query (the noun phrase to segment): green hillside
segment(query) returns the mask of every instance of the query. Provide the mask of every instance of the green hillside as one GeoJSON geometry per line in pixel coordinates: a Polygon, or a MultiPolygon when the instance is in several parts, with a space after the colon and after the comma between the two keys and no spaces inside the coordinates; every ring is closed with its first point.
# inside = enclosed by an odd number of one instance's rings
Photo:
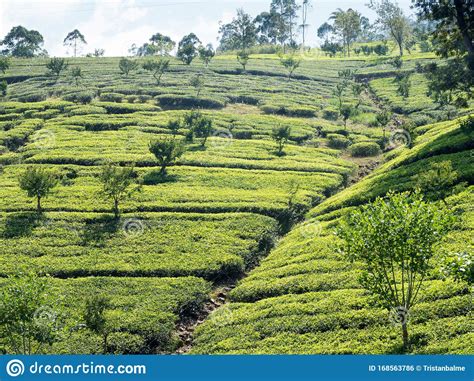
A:
{"type": "MultiPolygon", "coordinates": [[[[69,59],[69,65],[81,67],[85,77],[76,86],[67,73],[57,80],[45,75],[47,59],[14,60],[5,77],[9,84],[8,94],[0,105],[0,185],[0,223],[1,277],[11,276],[21,269],[50,275],[68,326],[80,325],[87,298],[92,294],[106,294],[111,298],[108,316],[113,325],[109,346],[113,352],[139,353],[172,352],[182,345],[176,331],[177,324],[197,313],[218,285],[238,279],[273,245],[275,238],[286,230],[310,208],[338,190],[354,172],[357,165],[342,155],[340,149],[329,147],[327,135],[345,130],[340,122],[323,118],[323,109],[330,106],[331,90],[341,68],[361,66],[363,62],[341,62],[329,67],[313,62],[305,63],[294,79],[288,80],[277,60],[255,59],[250,62],[247,73],[241,73],[235,60],[217,59],[208,70],[199,64],[189,66],[174,61],[159,86],[150,74],[141,69],[127,77],[119,74],[118,59],[100,58],[69,59]],[[203,148],[198,141],[188,144],[187,151],[170,170],[165,180],[158,175],[158,164],[148,149],[149,140],[171,135],[168,122],[185,116],[192,108],[201,108],[203,114],[212,118],[215,131],[203,148]],[[141,190],[122,203],[120,220],[113,219],[110,202],[99,195],[101,186],[98,176],[104,163],[132,166],[141,190]],[[38,216],[32,199],[19,189],[18,178],[30,166],[55,171],[61,182],[43,202],[44,214],[38,216]],[[277,125],[291,125],[291,137],[282,156],[278,156],[270,134],[277,125]],[[205,76],[204,88],[198,98],[188,81],[198,72],[205,76]]],[[[86,329],[73,330],[69,340],[55,344],[49,351],[64,353],[95,353],[101,351],[101,337],[86,329]]],[[[382,131],[355,121],[348,127],[352,141],[381,141],[382,131]]],[[[369,113],[378,110],[368,95],[361,106],[369,113]]],[[[190,132],[184,128],[177,132],[181,138],[190,132]]]]}
{"type": "MultiPolygon", "coordinates": [[[[474,140],[460,130],[459,119],[418,128],[418,136],[412,149],[400,148],[390,155],[394,157],[360,182],[327,199],[309,212],[308,221],[300,225],[280,241],[275,249],[230,293],[231,303],[215,312],[209,320],[198,328],[194,353],[292,353],[307,354],[311,353],[334,354],[399,353],[401,349],[399,328],[391,323],[386,310],[374,306],[366,292],[361,289],[357,279],[360,267],[351,263],[337,252],[337,237],[333,234],[341,218],[356,207],[385,194],[390,190],[403,191],[416,187],[416,179],[434,163],[449,160],[458,174],[457,183],[465,182],[470,184],[474,183],[474,140]]],[[[434,272],[421,289],[420,303],[410,312],[410,322],[414,337],[412,351],[416,353],[434,354],[445,353],[470,353],[474,345],[471,287],[465,282],[455,282],[434,272]]],[[[472,185],[446,200],[456,217],[456,227],[441,244],[441,251],[471,253],[474,248],[473,234],[474,226],[474,188],[472,185]]]]}
{"type": "MultiPolygon", "coordinates": [[[[397,351],[397,336],[384,311],[368,306],[367,297],[356,281],[358,266],[349,264],[334,251],[332,230],[338,219],[352,208],[390,190],[410,189],[414,176],[433,162],[449,160],[459,175],[458,182],[473,183],[473,140],[460,132],[458,120],[426,125],[414,109],[398,109],[396,91],[382,83],[395,74],[385,61],[359,57],[345,60],[306,56],[291,80],[276,55],[254,55],[244,73],[234,56],[217,56],[208,69],[196,61],[190,67],[174,59],[159,85],[150,73],[141,68],[127,76],[119,74],[119,58],[68,58],[69,67],[80,67],[84,77],[75,84],[68,71],[55,78],[45,74],[48,59],[14,59],[4,77],[9,87],[0,104],[0,281],[5,286],[18,271],[46,274],[57,301],[51,308],[59,310],[68,337],[45,349],[47,353],[101,353],[103,337],[83,327],[84,309],[91,295],[105,295],[111,299],[105,315],[109,323],[108,349],[109,353],[172,353],[182,348],[199,321],[206,320],[195,332],[193,353],[377,353],[397,351]],[[186,151],[168,170],[167,177],[160,176],[158,162],[148,149],[150,141],[163,137],[185,138],[191,131],[184,125],[172,132],[168,122],[182,119],[197,109],[212,120],[214,130],[203,147],[198,138],[186,144],[186,151]],[[140,188],[120,205],[120,219],[113,218],[112,202],[101,196],[100,174],[104,164],[133,167],[134,183],[140,188]],[[413,149],[386,147],[394,132],[375,124],[382,107],[392,108],[404,118],[419,125],[413,149]],[[43,214],[36,214],[36,201],[19,188],[18,178],[30,167],[53,171],[60,182],[42,202],[43,214]],[[345,123],[340,118],[333,90],[341,81],[341,71],[351,69],[350,86],[367,81],[369,88],[358,96],[348,87],[343,100],[358,107],[345,123]],[[280,156],[272,136],[276,127],[291,127],[291,135],[280,156]],[[230,293],[230,302],[208,315],[218,304],[215,297],[240,281],[230,293]],[[204,80],[200,95],[189,82],[199,73],[204,80]],[[376,171],[360,180],[381,163],[376,171]]],[[[419,353],[465,353],[474,344],[467,312],[472,301],[466,284],[432,278],[423,291],[423,302],[413,314],[419,353]]],[[[457,248],[472,236],[472,188],[448,200],[461,218],[457,230],[451,234],[450,247],[457,248]]],[[[450,115],[429,102],[434,113],[422,116],[426,122],[449,120],[450,115]]],[[[8,342],[0,337],[0,351],[11,352],[8,342]]],[[[407,103],[430,101],[413,97],[407,103]]],[[[417,60],[406,59],[408,69],[417,60]]]]}

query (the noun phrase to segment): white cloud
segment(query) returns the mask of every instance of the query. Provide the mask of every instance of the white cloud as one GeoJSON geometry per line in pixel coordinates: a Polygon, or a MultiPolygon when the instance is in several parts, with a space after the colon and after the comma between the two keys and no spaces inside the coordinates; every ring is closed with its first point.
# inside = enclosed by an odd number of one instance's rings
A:
{"type": "Polygon", "coordinates": [[[88,44],[88,50],[92,50],[96,48],[101,48],[105,49],[108,56],[115,55],[126,55],[129,47],[134,43],[140,42],[146,36],[151,36],[153,32],[152,28],[139,21],[147,16],[148,10],[139,8],[136,4],[136,0],[112,0],[107,2],[97,1],[92,16],[84,22],[80,23],[77,27],[86,37],[88,44]]]}

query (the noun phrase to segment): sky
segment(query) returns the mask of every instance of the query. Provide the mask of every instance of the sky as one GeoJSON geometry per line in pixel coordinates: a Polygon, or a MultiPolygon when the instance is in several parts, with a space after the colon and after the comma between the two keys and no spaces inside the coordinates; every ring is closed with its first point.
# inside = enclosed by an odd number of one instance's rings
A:
{"type": "MultiPolygon", "coordinates": [[[[27,28],[37,30],[44,36],[45,42],[44,47],[51,56],[67,56],[72,54],[72,50],[62,45],[67,33],[77,28],[83,33],[88,44],[82,49],[82,54],[92,52],[97,48],[105,49],[105,56],[123,56],[128,54],[128,50],[132,44],[142,45],[155,33],[159,32],[169,36],[177,42],[185,35],[191,32],[195,33],[204,44],[211,43],[216,47],[220,22],[229,23],[236,14],[236,9],[241,8],[253,16],[269,9],[272,0],[92,0],[0,0],[0,39],[4,37],[13,26],[22,25],[27,28]]],[[[312,7],[308,16],[309,27],[307,44],[314,46],[318,43],[316,32],[318,26],[325,22],[336,8],[354,8],[373,21],[375,14],[364,5],[370,0],[335,0],[331,1],[311,0],[312,7]]],[[[411,14],[410,6],[411,0],[397,0],[407,14],[411,14]]],[[[296,0],[299,4],[303,0],[296,0]]]]}

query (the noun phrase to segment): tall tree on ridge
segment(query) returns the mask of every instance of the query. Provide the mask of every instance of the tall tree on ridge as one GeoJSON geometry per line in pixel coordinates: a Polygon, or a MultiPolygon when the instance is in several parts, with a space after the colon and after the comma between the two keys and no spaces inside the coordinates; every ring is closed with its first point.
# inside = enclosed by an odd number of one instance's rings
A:
{"type": "Polygon", "coordinates": [[[74,51],[74,57],[77,57],[77,53],[78,45],[84,44],[88,44],[87,43],[83,34],[77,29],[75,29],[67,35],[63,42],[64,45],[67,46],[73,47],[74,51]]]}
{"type": "Polygon", "coordinates": [[[220,42],[222,50],[246,50],[251,47],[254,46],[257,40],[257,29],[254,21],[249,14],[245,13],[243,9],[237,9],[237,17],[234,18],[231,23],[221,25],[219,32],[221,36],[220,42]]]}
{"type": "Polygon", "coordinates": [[[404,15],[403,10],[399,7],[397,3],[390,0],[386,0],[376,1],[372,0],[367,6],[372,9],[377,13],[378,17],[376,24],[380,25],[392,38],[397,44],[399,48],[400,56],[403,56],[404,48],[407,48],[407,43],[409,42],[412,32],[412,28],[409,19],[404,15]]]}
{"type": "Polygon", "coordinates": [[[335,32],[339,34],[341,37],[343,45],[348,56],[350,56],[350,50],[352,42],[356,40],[361,31],[361,17],[360,13],[350,8],[346,12],[339,8],[338,7],[337,11],[333,12],[330,18],[334,21],[334,25],[333,25],[335,32]]]}
{"type": "Polygon", "coordinates": [[[304,50],[306,35],[306,31],[309,26],[309,24],[307,24],[307,21],[308,11],[311,6],[310,0],[303,0],[302,9],[302,22],[299,26],[299,27],[302,31],[302,46],[304,50]]]}
{"type": "Polygon", "coordinates": [[[194,33],[190,33],[182,38],[182,39],[179,43],[178,48],[177,57],[186,64],[190,65],[191,63],[198,54],[198,46],[202,43],[199,39],[194,33]]]}
{"type": "Polygon", "coordinates": [[[162,56],[169,55],[170,52],[175,48],[176,44],[171,38],[160,33],[155,33],[150,39],[150,41],[156,48],[157,53],[162,56]]]}
{"type": "Polygon", "coordinates": [[[0,43],[4,48],[1,52],[1,54],[9,56],[30,58],[46,52],[42,48],[44,41],[43,36],[37,31],[33,30],[29,30],[22,26],[17,26],[12,28],[0,43]]]}
{"type": "Polygon", "coordinates": [[[300,7],[301,6],[297,5],[295,0],[272,0],[270,7],[270,12],[274,13],[277,32],[277,39],[284,48],[288,40],[290,45],[294,45],[294,30],[295,24],[296,14],[300,7]]]}
{"type": "Polygon", "coordinates": [[[277,24],[278,14],[274,12],[262,12],[254,20],[256,27],[257,36],[257,40],[259,44],[277,44],[278,40],[277,39],[278,35],[277,24]]]}

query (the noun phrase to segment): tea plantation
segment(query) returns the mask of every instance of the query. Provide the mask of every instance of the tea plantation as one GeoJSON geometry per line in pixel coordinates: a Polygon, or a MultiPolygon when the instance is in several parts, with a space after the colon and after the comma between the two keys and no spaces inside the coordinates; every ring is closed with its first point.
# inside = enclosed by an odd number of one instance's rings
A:
{"type": "MultiPolygon", "coordinates": [[[[416,93],[401,102],[390,82],[395,70],[385,63],[362,59],[344,60],[306,57],[291,79],[275,55],[254,55],[243,72],[233,56],[217,56],[208,68],[195,61],[190,67],[174,59],[159,83],[143,68],[122,76],[116,58],[68,58],[69,67],[80,67],[84,76],[75,84],[67,71],[56,78],[45,74],[48,59],[14,59],[4,78],[8,83],[8,93],[0,102],[0,283],[5,286],[13,274],[32,271],[47,276],[56,302],[47,308],[60,318],[68,336],[43,349],[48,353],[103,353],[102,336],[84,327],[85,300],[96,293],[111,298],[106,313],[109,329],[107,353],[173,353],[184,345],[177,328],[183,323],[206,318],[202,310],[222,287],[237,285],[229,294],[230,301],[216,310],[196,329],[192,353],[394,353],[399,351],[399,333],[389,322],[386,311],[373,306],[357,281],[359,265],[349,263],[336,252],[334,231],[339,219],[353,208],[393,190],[413,189],[416,176],[432,163],[449,160],[459,175],[455,182],[473,184],[474,140],[459,129],[460,120],[437,108],[428,97],[417,95],[425,91],[423,81],[417,81],[416,93]],[[175,132],[169,129],[171,121],[182,120],[194,109],[212,120],[213,132],[204,144],[196,140],[187,143],[186,150],[162,177],[157,160],[149,150],[149,142],[164,137],[189,135],[189,130],[183,123],[175,132]],[[113,218],[112,202],[101,195],[100,174],[104,164],[132,167],[136,192],[120,204],[121,218],[113,218]],[[418,125],[413,148],[399,147],[382,154],[391,133],[376,124],[376,117],[385,106],[418,125]],[[35,201],[19,188],[18,177],[32,166],[54,172],[60,182],[42,202],[43,214],[37,214],[35,201]],[[350,69],[356,73],[351,82],[366,82],[370,88],[358,95],[347,90],[344,102],[357,103],[357,111],[344,122],[339,116],[333,90],[341,81],[341,71],[350,69]],[[279,155],[273,136],[275,127],[291,127],[290,137],[279,155]],[[196,75],[202,76],[203,85],[200,93],[190,84],[196,75]],[[380,163],[378,169],[361,179],[380,163]]],[[[417,353],[466,353],[473,349],[474,339],[469,313],[472,301],[468,284],[434,275],[422,289],[422,301],[411,314],[417,353]]],[[[472,185],[446,200],[459,216],[456,229],[443,244],[451,250],[472,250],[473,210],[472,185]]],[[[0,337],[0,350],[11,352],[8,341],[0,337]]],[[[413,67],[418,59],[407,59],[406,67],[413,67]]]]}
{"type": "MultiPolygon", "coordinates": [[[[398,353],[402,352],[399,328],[390,321],[387,310],[376,306],[366,291],[360,288],[358,278],[361,268],[358,263],[351,263],[338,252],[338,239],[334,233],[342,217],[357,207],[391,190],[404,191],[415,188],[417,178],[433,164],[449,160],[458,175],[454,187],[464,183],[458,193],[447,198],[446,202],[456,216],[455,228],[440,244],[440,251],[470,253],[472,259],[474,222],[473,196],[474,140],[460,129],[461,119],[418,127],[414,148],[399,148],[389,154],[394,157],[358,183],[325,200],[308,213],[308,221],[298,226],[278,243],[277,247],[231,293],[231,303],[216,311],[207,322],[198,328],[194,353],[262,353],[337,354],[398,353]]],[[[472,353],[474,342],[472,319],[472,289],[466,281],[456,281],[434,271],[421,289],[420,303],[413,308],[409,319],[413,336],[411,352],[427,354],[452,353],[472,353]]]]}

